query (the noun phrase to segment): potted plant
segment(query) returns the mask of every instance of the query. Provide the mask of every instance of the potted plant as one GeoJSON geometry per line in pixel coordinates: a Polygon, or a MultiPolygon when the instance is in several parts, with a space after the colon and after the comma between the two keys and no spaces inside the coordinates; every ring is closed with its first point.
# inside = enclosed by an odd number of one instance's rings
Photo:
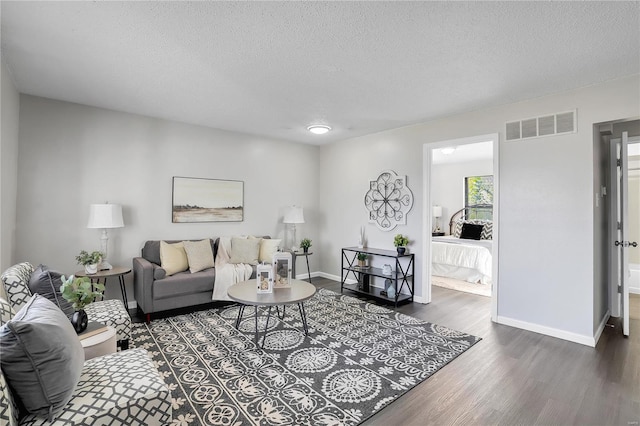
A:
{"type": "Polygon", "coordinates": [[[394,245],[397,249],[398,254],[400,255],[404,255],[406,250],[406,246],[410,243],[408,237],[404,236],[401,234],[397,234],[394,238],[394,245]]]}
{"type": "Polygon", "coordinates": [[[305,238],[301,240],[300,244],[300,248],[302,248],[304,253],[307,253],[309,248],[312,244],[312,240],[308,239],[309,238],[305,238]]]}
{"type": "Polygon", "coordinates": [[[358,266],[362,268],[365,268],[366,266],[366,261],[368,257],[367,254],[360,252],[357,255],[358,262],[358,266]]]}
{"type": "Polygon", "coordinates": [[[95,274],[97,271],[98,265],[101,261],[104,255],[101,251],[94,251],[89,253],[83,249],[76,257],[77,262],[85,267],[85,272],[88,274],[95,274]]]}
{"type": "Polygon", "coordinates": [[[86,277],[77,278],[72,275],[69,278],[61,277],[62,283],[60,290],[62,297],[70,303],[71,303],[75,311],[71,319],[71,321],[77,333],[84,331],[88,323],[88,318],[84,308],[89,304],[94,302],[97,298],[102,296],[105,286],[100,283],[92,283],[90,279],[86,277]]]}

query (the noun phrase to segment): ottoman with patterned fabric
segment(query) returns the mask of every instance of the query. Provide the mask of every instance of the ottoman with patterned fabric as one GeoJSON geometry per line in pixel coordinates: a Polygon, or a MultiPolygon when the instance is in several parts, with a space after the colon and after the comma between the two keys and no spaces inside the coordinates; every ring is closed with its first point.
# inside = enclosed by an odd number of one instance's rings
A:
{"type": "MultiPolygon", "coordinates": [[[[131,319],[122,301],[115,299],[109,300],[97,301],[85,307],[89,321],[99,322],[110,326],[116,330],[118,342],[122,349],[127,349],[131,333],[131,319]]],[[[35,269],[33,265],[28,262],[24,262],[13,266],[2,273],[1,278],[4,289],[9,303],[16,313],[32,296],[28,286],[31,275],[35,269]]]]}

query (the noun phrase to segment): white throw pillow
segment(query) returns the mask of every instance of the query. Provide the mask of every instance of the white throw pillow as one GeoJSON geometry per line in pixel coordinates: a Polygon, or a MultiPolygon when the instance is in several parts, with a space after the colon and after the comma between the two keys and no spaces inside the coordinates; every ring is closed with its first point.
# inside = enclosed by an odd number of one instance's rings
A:
{"type": "Polygon", "coordinates": [[[260,243],[261,239],[255,238],[247,238],[249,239],[233,237],[231,241],[231,250],[229,263],[236,264],[241,263],[253,265],[257,265],[258,263],[260,243]]]}
{"type": "Polygon", "coordinates": [[[202,271],[202,270],[214,267],[214,262],[213,253],[211,248],[211,244],[209,239],[198,241],[183,241],[184,247],[188,261],[189,269],[191,273],[202,271]]]}
{"type": "Polygon", "coordinates": [[[264,263],[271,264],[273,261],[273,254],[277,252],[277,250],[281,243],[282,239],[261,239],[259,253],[259,261],[264,263]]]}
{"type": "Polygon", "coordinates": [[[160,246],[161,267],[166,271],[166,275],[169,276],[179,272],[186,271],[189,266],[188,261],[183,242],[171,244],[161,241],[160,246]]]}

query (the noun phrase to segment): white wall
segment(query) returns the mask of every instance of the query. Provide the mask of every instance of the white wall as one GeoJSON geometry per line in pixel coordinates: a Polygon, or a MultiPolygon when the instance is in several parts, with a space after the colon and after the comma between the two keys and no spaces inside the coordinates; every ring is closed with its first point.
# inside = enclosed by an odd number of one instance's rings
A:
{"type": "MultiPolygon", "coordinates": [[[[125,228],[110,230],[109,259],[111,264],[130,266],[134,256],[139,256],[142,245],[148,239],[192,239],[242,234],[284,236],[282,217],[285,207],[294,204],[303,205],[306,223],[298,226],[298,236],[319,240],[318,226],[319,216],[317,188],[319,176],[318,147],[257,137],[35,97],[22,95],[20,109],[19,182],[17,232],[17,260],[43,263],[68,274],[80,269],[73,258],[82,249],[99,249],[100,230],[86,228],[89,205],[107,201],[123,205],[125,228]],[[171,223],[172,176],[244,180],[245,219],[242,223],[171,223]]],[[[107,297],[120,298],[119,289],[114,281],[107,289],[107,297]]],[[[317,271],[320,262],[318,254],[310,257],[312,271],[317,271]]],[[[133,297],[131,274],[126,277],[130,301],[133,297]]]]}
{"type": "Polygon", "coordinates": [[[407,233],[414,242],[412,249],[417,255],[417,295],[423,295],[422,259],[426,256],[421,252],[422,206],[422,145],[427,143],[498,132],[504,141],[504,122],[569,110],[577,109],[578,132],[572,134],[500,143],[500,240],[498,318],[501,322],[587,344],[593,344],[594,329],[593,224],[594,211],[593,182],[593,123],[638,116],[639,75],[635,75],[582,89],[508,105],[451,116],[418,125],[347,140],[321,147],[320,204],[323,208],[321,269],[326,273],[340,275],[340,247],[355,244],[358,228],[367,220],[362,200],[369,180],[386,168],[408,176],[408,183],[415,196],[413,211],[409,213],[407,225],[385,234],[368,225],[370,246],[392,248],[393,233],[407,233]]]}
{"type": "Polygon", "coordinates": [[[448,236],[449,232],[449,221],[452,215],[464,207],[464,178],[471,176],[493,175],[493,159],[483,159],[485,160],[469,161],[458,163],[452,163],[436,164],[432,165],[432,205],[439,205],[443,207],[443,214],[439,221],[440,227],[448,236]]]}
{"type": "Polygon", "coordinates": [[[15,230],[16,226],[16,200],[18,184],[18,143],[19,113],[19,94],[14,86],[7,68],[3,60],[0,61],[1,101],[0,170],[0,272],[13,264],[16,240],[15,230]]]}

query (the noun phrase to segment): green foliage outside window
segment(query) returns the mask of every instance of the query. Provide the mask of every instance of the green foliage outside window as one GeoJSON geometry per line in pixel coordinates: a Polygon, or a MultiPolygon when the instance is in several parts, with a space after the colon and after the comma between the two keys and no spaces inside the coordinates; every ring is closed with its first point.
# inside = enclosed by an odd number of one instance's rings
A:
{"type": "Polygon", "coordinates": [[[493,192],[493,175],[485,176],[471,176],[465,178],[465,207],[467,207],[467,219],[483,219],[492,220],[493,192]]]}

